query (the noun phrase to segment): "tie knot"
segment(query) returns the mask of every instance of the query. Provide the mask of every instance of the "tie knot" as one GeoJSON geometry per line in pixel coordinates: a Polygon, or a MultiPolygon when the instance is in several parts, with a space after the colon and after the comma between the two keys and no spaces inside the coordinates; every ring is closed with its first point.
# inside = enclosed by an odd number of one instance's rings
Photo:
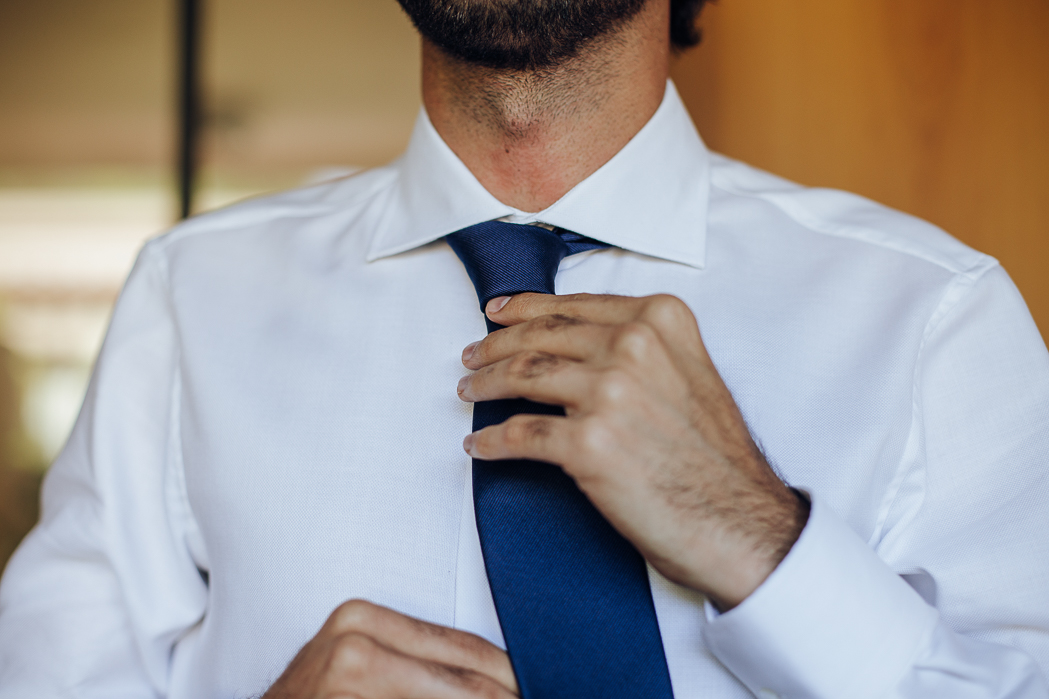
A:
{"type": "Polygon", "coordinates": [[[539,226],[489,221],[449,234],[446,239],[463,264],[476,290],[482,311],[490,300],[497,297],[529,292],[553,294],[555,277],[560,263],[565,256],[606,245],[567,231],[551,231],[539,226]]]}

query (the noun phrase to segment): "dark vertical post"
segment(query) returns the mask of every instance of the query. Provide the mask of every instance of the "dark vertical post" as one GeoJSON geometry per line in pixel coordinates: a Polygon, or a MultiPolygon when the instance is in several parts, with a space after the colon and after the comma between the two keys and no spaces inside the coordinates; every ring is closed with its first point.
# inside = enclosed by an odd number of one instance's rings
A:
{"type": "Polygon", "coordinates": [[[201,121],[199,71],[201,0],[179,0],[179,112],[178,177],[180,216],[185,219],[192,213],[194,189],[197,167],[198,144],[201,121]]]}

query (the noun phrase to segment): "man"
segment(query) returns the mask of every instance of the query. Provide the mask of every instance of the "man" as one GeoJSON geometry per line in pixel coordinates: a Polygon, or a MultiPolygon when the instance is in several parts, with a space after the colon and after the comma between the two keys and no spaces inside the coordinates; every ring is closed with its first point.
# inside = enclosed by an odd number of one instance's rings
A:
{"type": "Polygon", "coordinates": [[[1049,642],[1046,455],[1049,448],[1049,356],[1017,292],[997,263],[916,220],[843,193],[807,190],[705,151],[666,75],[672,40],[687,45],[698,3],[663,0],[400,0],[423,35],[424,111],[402,160],[364,175],[247,203],[189,221],[146,246],[122,294],[77,427],[46,483],[43,520],[9,565],[0,596],[0,697],[549,697],[1045,697],[1049,642]]]}

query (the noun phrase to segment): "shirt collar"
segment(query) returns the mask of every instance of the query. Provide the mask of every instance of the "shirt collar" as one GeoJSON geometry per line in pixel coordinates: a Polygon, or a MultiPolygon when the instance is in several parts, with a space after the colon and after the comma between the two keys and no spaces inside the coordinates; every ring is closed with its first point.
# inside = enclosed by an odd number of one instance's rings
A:
{"type": "Polygon", "coordinates": [[[501,203],[487,191],[438,135],[424,110],[419,115],[406,153],[393,164],[398,176],[392,194],[367,255],[368,262],[419,247],[455,231],[480,222],[502,218],[519,223],[540,222],[558,226],[627,250],[696,267],[704,266],[707,209],[709,189],[709,155],[672,83],[668,81],[663,102],[648,123],[608,162],[541,213],[530,214],[501,203]]]}

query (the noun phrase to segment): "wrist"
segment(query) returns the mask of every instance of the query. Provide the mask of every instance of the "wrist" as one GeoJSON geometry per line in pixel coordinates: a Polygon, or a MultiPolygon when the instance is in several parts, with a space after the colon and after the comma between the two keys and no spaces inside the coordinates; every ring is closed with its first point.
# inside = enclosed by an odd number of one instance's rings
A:
{"type": "Polygon", "coordinates": [[[726,551],[719,564],[714,567],[717,576],[703,592],[719,611],[725,612],[741,603],[761,586],[787,555],[799,538],[807,523],[811,507],[811,503],[805,494],[793,488],[784,488],[787,496],[778,498],[775,504],[770,504],[760,519],[763,525],[758,532],[753,532],[749,542],[739,542],[726,551]]]}

